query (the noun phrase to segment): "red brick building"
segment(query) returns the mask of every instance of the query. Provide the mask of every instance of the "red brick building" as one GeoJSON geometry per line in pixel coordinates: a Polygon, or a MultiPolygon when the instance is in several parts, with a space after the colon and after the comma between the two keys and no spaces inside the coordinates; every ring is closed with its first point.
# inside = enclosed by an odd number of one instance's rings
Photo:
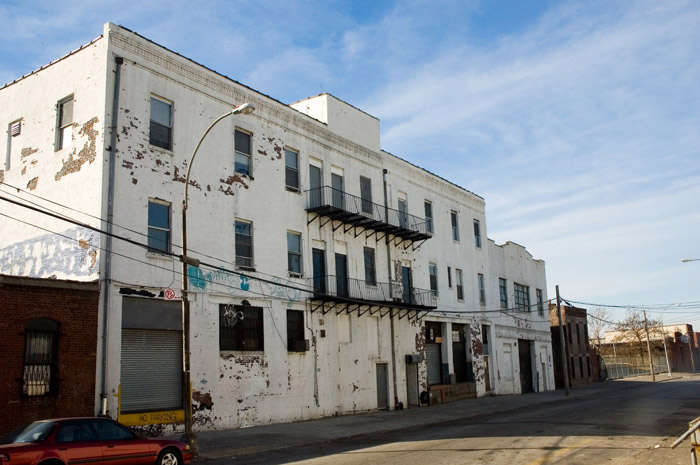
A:
{"type": "Polygon", "coordinates": [[[0,275],[0,370],[2,374],[0,385],[0,435],[5,434],[21,424],[42,418],[93,415],[95,402],[96,357],[98,318],[99,288],[98,282],[78,282],[47,279],[23,278],[0,275]]]}
{"type": "MultiPolygon", "coordinates": [[[[580,308],[561,305],[561,311],[569,378],[569,385],[573,387],[590,384],[599,380],[597,373],[598,368],[597,357],[593,357],[589,345],[587,319],[587,310],[580,308]]],[[[559,323],[556,305],[550,304],[549,309],[554,361],[555,385],[557,389],[564,387],[564,382],[559,331],[559,323]]]]}

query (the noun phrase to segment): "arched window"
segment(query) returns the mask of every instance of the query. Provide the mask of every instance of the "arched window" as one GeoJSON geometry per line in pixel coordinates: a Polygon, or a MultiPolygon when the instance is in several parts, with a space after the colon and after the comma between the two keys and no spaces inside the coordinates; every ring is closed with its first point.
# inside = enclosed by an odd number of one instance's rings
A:
{"type": "Polygon", "coordinates": [[[22,393],[27,396],[42,396],[56,394],[58,377],[57,369],[59,326],[58,322],[50,319],[40,318],[27,322],[26,329],[24,357],[24,364],[22,393]]]}

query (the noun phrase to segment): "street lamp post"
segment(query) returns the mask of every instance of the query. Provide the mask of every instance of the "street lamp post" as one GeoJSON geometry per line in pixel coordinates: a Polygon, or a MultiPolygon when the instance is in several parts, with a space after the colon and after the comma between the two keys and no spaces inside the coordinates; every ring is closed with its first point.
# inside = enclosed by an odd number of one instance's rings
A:
{"type": "Polygon", "coordinates": [[[700,261],[700,259],[683,258],[683,259],[679,260],[684,263],[696,261],[700,261]]]}
{"type": "Polygon", "coordinates": [[[672,375],[667,348],[665,327],[663,321],[665,311],[672,306],[678,306],[682,304],[677,303],[666,306],[661,313],[661,329],[665,355],[667,366],[668,374],[668,378],[672,378],[672,375]]]}
{"type": "Polygon", "coordinates": [[[182,206],[182,240],[181,244],[182,250],[181,258],[182,266],[182,314],[183,336],[183,385],[185,420],[185,435],[188,443],[195,456],[199,455],[198,440],[192,429],[192,402],[190,368],[190,309],[188,291],[188,265],[199,266],[199,260],[193,259],[187,256],[187,241],[186,214],[188,206],[188,189],[192,165],[198,150],[207,135],[218,122],[227,117],[236,114],[250,114],[256,109],[251,103],[244,103],[219,117],[209,126],[201,137],[190,158],[185,180],[184,195],[182,206]]]}

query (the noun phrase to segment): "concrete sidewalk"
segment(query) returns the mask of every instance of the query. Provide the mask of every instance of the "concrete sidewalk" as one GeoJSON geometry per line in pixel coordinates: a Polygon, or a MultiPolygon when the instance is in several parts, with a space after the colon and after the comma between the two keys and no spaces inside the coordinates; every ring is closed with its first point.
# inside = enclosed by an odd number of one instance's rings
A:
{"type": "MultiPolygon", "coordinates": [[[[297,422],[266,425],[249,428],[198,432],[200,452],[200,460],[214,459],[266,452],[343,439],[447,422],[457,419],[485,416],[492,417],[494,414],[515,411],[533,406],[561,402],[569,402],[593,396],[605,391],[631,389],[651,382],[651,376],[606,381],[592,385],[571,389],[571,395],[566,397],[563,390],[517,395],[487,397],[468,399],[434,406],[391,411],[379,411],[297,422]]],[[[656,376],[656,382],[670,381],[666,374],[656,376]]],[[[692,375],[679,373],[674,375],[674,380],[692,375]]]]}

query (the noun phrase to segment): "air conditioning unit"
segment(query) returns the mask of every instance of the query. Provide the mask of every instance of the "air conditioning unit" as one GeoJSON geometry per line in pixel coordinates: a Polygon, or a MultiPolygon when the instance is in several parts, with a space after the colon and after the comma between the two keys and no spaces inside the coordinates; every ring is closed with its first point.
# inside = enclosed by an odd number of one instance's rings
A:
{"type": "Polygon", "coordinates": [[[414,364],[421,363],[423,360],[423,356],[419,354],[408,354],[405,356],[405,360],[407,364],[414,364]]]}
{"type": "Polygon", "coordinates": [[[305,352],[309,350],[310,346],[309,340],[305,339],[306,340],[296,340],[292,341],[292,347],[289,349],[294,352],[305,352]]]}

